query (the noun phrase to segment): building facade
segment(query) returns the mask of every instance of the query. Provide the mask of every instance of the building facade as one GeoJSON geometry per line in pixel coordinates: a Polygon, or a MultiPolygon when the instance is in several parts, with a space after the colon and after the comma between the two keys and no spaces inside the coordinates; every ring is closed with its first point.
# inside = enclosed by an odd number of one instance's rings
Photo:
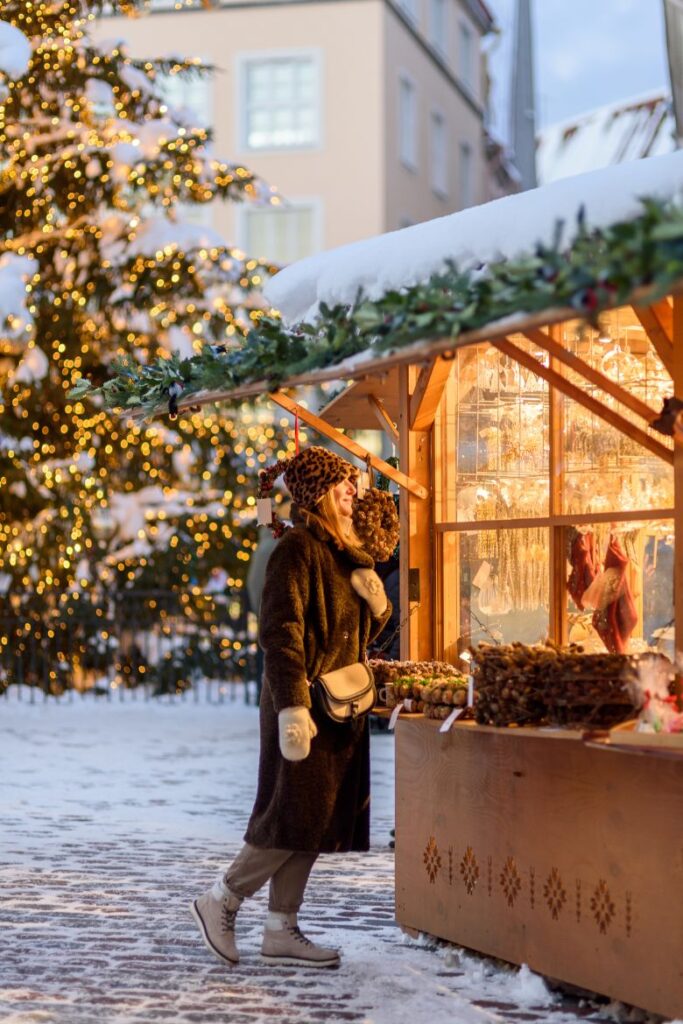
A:
{"type": "Polygon", "coordinates": [[[189,107],[199,123],[212,127],[216,154],[247,166],[277,188],[287,202],[279,209],[216,203],[194,215],[205,215],[224,236],[251,254],[286,264],[313,252],[439,216],[488,200],[491,195],[485,126],[486,79],[481,42],[495,26],[483,0],[196,0],[151,0],[149,15],[138,19],[104,18],[98,28],[99,36],[124,38],[134,57],[195,56],[216,67],[213,77],[201,80],[168,79],[168,103],[189,107]]]}

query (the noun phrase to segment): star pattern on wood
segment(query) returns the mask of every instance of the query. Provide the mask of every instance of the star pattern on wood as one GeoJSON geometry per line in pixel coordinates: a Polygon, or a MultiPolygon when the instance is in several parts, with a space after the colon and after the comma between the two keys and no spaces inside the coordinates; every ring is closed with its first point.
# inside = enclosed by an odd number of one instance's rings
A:
{"type": "Polygon", "coordinates": [[[552,868],[544,884],[543,891],[544,899],[553,919],[557,920],[567,900],[567,893],[557,867],[552,868]]]}
{"type": "Polygon", "coordinates": [[[604,879],[600,879],[590,899],[590,907],[594,918],[602,934],[606,933],[609,926],[616,913],[616,909],[608,886],[604,879]]]}
{"type": "Polygon", "coordinates": [[[465,885],[468,895],[472,895],[477,884],[480,874],[479,866],[475,855],[471,846],[468,845],[460,863],[459,869],[465,885]]]}
{"type": "Polygon", "coordinates": [[[522,886],[522,882],[514,858],[510,856],[506,860],[500,875],[500,883],[509,907],[513,906],[520,891],[522,886]]]}
{"type": "Polygon", "coordinates": [[[437,876],[442,865],[442,859],[434,836],[430,836],[423,854],[423,861],[431,884],[434,884],[437,876]]]}

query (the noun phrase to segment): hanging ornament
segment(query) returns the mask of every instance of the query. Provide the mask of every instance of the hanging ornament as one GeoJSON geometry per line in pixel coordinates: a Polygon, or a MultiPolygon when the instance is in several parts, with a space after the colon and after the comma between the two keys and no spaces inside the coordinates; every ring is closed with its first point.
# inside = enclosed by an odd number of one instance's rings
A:
{"type": "Polygon", "coordinates": [[[364,548],[375,561],[385,561],[393,554],[399,539],[400,525],[395,500],[392,494],[371,486],[362,499],[354,499],[353,521],[354,528],[361,541],[364,548]]]}
{"type": "Polygon", "coordinates": [[[278,539],[288,528],[274,508],[271,496],[275,481],[285,470],[290,460],[284,458],[266,469],[259,470],[259,482],[256,500],[258,525],[269,526],[274,536],[278,539]]]}
{"type": "Polygon", "coordinates": [[[178,407],[177,402],[184,389],[183,383],[179,381],[173,381],[166,390],[168,397],[168,404],[169,418],[174,421],[178,415],[178,407]]]}

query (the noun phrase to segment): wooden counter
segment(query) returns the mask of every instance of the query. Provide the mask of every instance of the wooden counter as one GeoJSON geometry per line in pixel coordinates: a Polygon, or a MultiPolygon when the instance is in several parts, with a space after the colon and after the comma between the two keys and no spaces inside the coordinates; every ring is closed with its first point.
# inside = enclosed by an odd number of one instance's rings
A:
{"type": "Polygon", "coordinates": [[[683,1017],[683,756],[583,742],[580,734],[526,729],[510,730],[462,725],[440,735],[438,721],[398,719],[396,735],[396,910],[399,923],[515,963],[526,963],[535,971],[670,1017],[683,1017]]]}

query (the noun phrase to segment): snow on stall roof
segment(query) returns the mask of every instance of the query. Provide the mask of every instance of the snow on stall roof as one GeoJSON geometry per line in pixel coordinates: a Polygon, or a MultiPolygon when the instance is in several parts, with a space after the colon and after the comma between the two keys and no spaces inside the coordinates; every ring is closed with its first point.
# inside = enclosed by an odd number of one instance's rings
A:
{"type": "Polygon", "coordinates": [[[539,180],[542,184],[616,164],[670,153],[675,150],[675,124],[670,95],[664,91],[659,90],[593,109],[579,116],[551,125],[542,132],[538,140],[537,161],[539,180]]]}
{"type": "Polygon", "coordinates": [[[271,279],[264,290],[267,301],[279,310],[288,324],[314,319],[321,301],[329,305],[354,303],[360,290],[374,300],[392,289],[413,285],[444,269],[448,259],[462,267],[484,265],[499,258],[509,259],[533,249],[538,242],[551,244],[558,219],[565,221],[564,241],[569,244],[577,233],[577,214],[583,205],[589,227],[600,228],[639,216],[642,196],[667,200],[683,193],[683,150],[668,155],[626,163],[563,180],[427,222],[334,249],[294,263],[271,279]]]}

